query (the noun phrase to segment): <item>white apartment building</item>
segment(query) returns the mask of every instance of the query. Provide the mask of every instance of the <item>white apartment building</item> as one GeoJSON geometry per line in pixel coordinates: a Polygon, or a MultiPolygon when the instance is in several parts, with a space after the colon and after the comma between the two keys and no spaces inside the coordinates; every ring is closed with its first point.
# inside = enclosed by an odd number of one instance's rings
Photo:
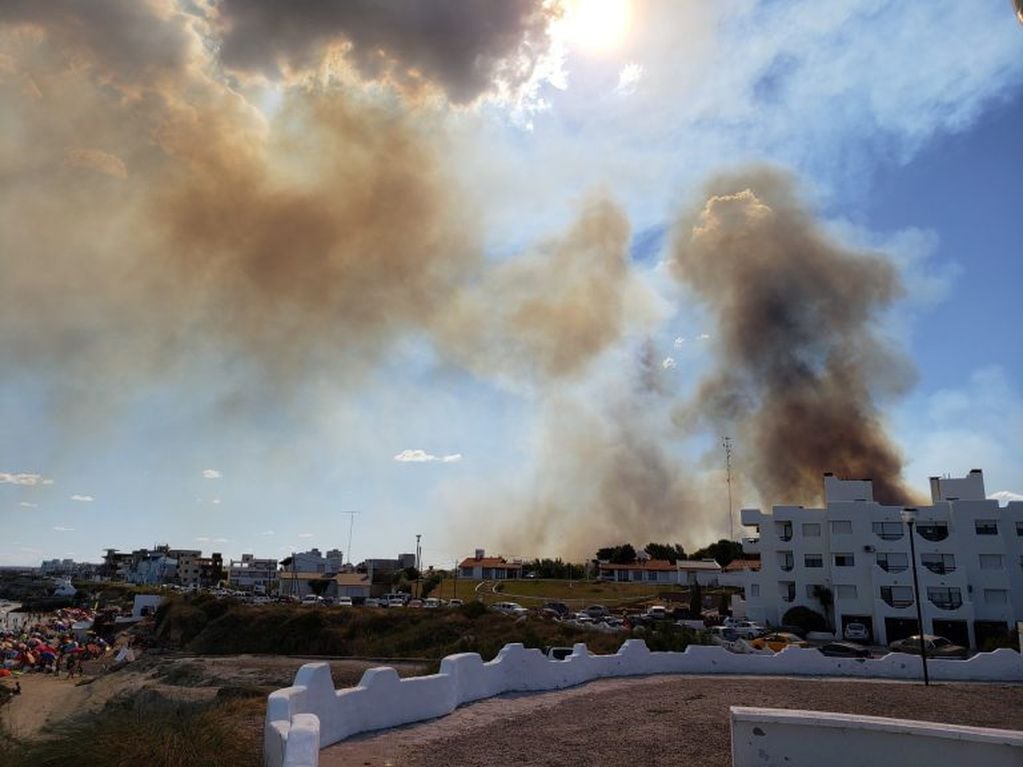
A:
{"type": "MultiPolygon", "coordinates": [[[[874,503],[871,480],[841,480],[829,474],[824,476],[825,508],[776,505],[770,514],[754,508],[741,510],[742,525],[756,529],[758,536],[742,540],[744,552],[760,554],[761,570],[738,572],[732,582],[744,588],[747,617],[772,625],[782,625],[785,612],[798,604],[821,612],[839,632],[851,621],[867,624],[875,643],[884,644],[918,632],[907,522],[902,521],[902,507],[874,503]],[[826,611],[817,595],[822,587],[830,590],[834,602],[826,611]]],[[[981,647],[987,637],[1005,633],[1023,618],[1023,501],[1000,508],[997,501],[986,498],[982,471],[973,469],[965,478],[930,478],[932,505],[917,507],[913,534],[925,633],[941,635],[965,646],[981,647]]]]}
{"type": "Polygon", "coordinates": [[[231,588],[267,593],[271,593],[276,588],[278,573],[278,560],[272,559],[257,558],[251,553],[242,554],[241,560],[230,560],[228,571],[228,578],[231,588]]]}

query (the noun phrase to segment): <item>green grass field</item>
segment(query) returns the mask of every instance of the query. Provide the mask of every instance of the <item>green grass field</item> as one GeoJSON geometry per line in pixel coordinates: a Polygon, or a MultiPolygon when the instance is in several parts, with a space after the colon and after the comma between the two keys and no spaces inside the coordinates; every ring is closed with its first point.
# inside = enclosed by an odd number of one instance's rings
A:
{"type": "Polygon", "coordinates": [[[482,582],[471,579],[446,579],[430,594],[444,599],[450,599],[456,596],[466,601],[479,597],[488,604],[498,601],[516,601],[528,608],[541,606],[543,602],[550,600],[564,601],[571,606],[584,607],[590,604],[598,603],[611,607],[662,601],[662,596],[667,593],[681,596],[687,593],[685,588],[672,584],[616,583],[596,581],[581,581],[530,579],[482,582]],[[496,594],[492,589],[496,583],[500,589],[496,594]]]}

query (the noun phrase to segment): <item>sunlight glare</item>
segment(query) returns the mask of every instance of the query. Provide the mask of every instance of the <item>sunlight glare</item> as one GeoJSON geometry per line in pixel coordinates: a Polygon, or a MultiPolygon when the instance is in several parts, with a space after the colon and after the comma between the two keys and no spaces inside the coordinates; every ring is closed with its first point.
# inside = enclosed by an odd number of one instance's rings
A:
{"type": "Polygon", "coordinates": [[[568,0],[565,7],[565,21],[571,42],[576,46],[597,53],[605,52],[618,48],[623,42],[629,29],[632,13],[630,0],[568,0]]]}

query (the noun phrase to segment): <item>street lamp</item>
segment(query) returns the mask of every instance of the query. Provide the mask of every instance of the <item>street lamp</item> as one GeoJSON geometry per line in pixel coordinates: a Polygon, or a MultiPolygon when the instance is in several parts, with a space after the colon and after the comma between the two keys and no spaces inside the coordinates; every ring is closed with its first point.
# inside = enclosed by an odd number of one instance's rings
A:
{"type": "Polygon", "coordinates": [[[919,639],[924,681],[925,686],[929,686],[929,681],[924,634],[924,628],[915,554],[914,525],[919,511],[914,508],[903,508],[900,514],[902,521],[908,525],[911,553],[911,563],[913,579],[914,595],[918,620],[919,639]]]}

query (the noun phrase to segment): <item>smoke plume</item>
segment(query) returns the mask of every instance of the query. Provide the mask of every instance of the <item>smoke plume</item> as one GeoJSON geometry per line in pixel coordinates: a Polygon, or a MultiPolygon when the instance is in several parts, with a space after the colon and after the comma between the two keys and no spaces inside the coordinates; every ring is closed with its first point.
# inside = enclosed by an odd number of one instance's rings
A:
{"type": "Polygon", "coordinates": [[[703,300],[716,321],[717,368],[701,383],[696,401],[682,411],[681,421],[690,426],[696,421],[736,430],[743,467],[764,503],[811,503],[821,497],[822,474],[829,471],[846,478],[873,478],[876,499],[885,503],[910,503],[913,494],[901,481],[902,458],[885,431],[877,399],[903,390],[911,373],[908,361],[881,340],[872,323],[900,293],[899,279],[891,263],[880,254],[849,251],[829,239],[799,202],[791,179],[776,171],[763,169],[715,178],[708,186],[704,202],[681,216],[674,233],[672,265],[675,275],[703,300]]]}
{"type": "Polygon", "coordinates": [[[330,52],[335,51],[366,80],[385,80],[412,92],[428,84],[441,89],[452,103],[467,103],[497,85],[511,91],[527,81],[537,61],[548,48],[547,27],[551,13],[540,0],[432,0],[428,2],[408,2],[404,0],[347,0],[327,3],[320,0],[271,0],[255,3],[244,0],[222,0],[218,7],[218,21],[222,37],[222,60],[227,67],[240,71],[256,71],[277,79],[286,71],[316,68],[330,52]]]}

